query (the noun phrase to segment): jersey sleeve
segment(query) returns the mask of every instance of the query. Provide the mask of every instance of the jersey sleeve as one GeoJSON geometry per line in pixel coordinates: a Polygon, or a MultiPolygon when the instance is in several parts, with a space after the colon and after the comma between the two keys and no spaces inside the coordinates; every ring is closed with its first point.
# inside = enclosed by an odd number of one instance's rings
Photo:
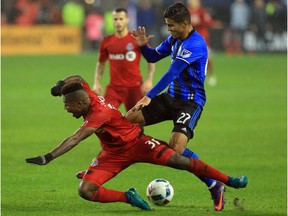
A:
{"type": "Polygon", "coordinates": [[[99,50],[99,56],[98,61],[101,62],[106,62],[104,61],[108,60],[109,56],[109,54],[106,48],[107,40],[107,38],[104,38],[101,43],[99,50]]]}
{"type": "Polygon", "coordinates": [[[172,40],[172,36],[167,37],[169,38],[165,38],[167,39],[163,41],[160,45],[156,47],[156,52],[160,54],[161,55],[165,56],[169,56],[171,53],[172,40]]]}
{"type": "Polygon", "coordinates": [[[178,77],[180,73],[188,67],[188,64],[187,64],[181,60],[176,59],[171,65],[168,71],[162,77],[157,83],[147,94],[148,97],[152,99],[153,98],[161,92],[174,80],[178,77]]]}
{"type": "Polygon", "coordinates": [[[89,127],[97,129],[102,127],[104,125],[110,122],[110,117],[103,112],[92,112],[92,114],[88,117],[86,118],[84,122],[81,126],[81,128],[89,127]]]}

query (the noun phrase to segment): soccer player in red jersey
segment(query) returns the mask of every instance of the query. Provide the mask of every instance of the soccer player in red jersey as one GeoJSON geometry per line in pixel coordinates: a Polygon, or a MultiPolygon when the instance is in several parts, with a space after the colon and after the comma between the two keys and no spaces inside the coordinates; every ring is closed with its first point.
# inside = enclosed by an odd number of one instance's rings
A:
{"type": "Polygon", "coordinates": [[[213,20],[210,14],[201,4],[201,0],[189,0],[187,1],[188,5],[188,8],[191,15],[191,21],[192,25],[196,28],[197,32],[201,34],[204,38],[207,45],[209,49],[208,61],[207,70],[207,81],[209,85],[214,86],[216,85],[217,81],[216,75],[215,74],[213,70],[213,64],[211,54],[210,37],[209,28],[219,25],[219,23],[213,20]]]}
{"type": "Polygon", "coordinates": [[[125,192],[108,189],[101,185],[113,178],[119,173],[133,164],[138,162],[142,162],[171,167],[182,170],[186,170],[198,176],[206,176],[220,181],[233,188],[245,188],[248,182],[248,178],[244,176],[237,178],[230,177],[198,159],[194,158],[188,158],[180,155],[170,148],[166,142],[154,138],[143,134],[143,132],[139,126],[130,122],[116,109],[110,104],[106,103],[104,98],[95,94],[90,88],[88,84],[79,76],[72,76],[63,81],[59,81],[53,90],[54,95],[63,95],[64,106],[68,113],[72,113],[75,118],[84,117],[84,122],[80,128],[70,136],[65,139],[55,148],[45,155],[32,158],[27,158],[25,162],[40,165],[45,165],[54,159],[68,152],[86,138],[94,134],[100,139],[102,148],[101,154],[97,156],[88,168],[81,181],[78,191],[80,196],[89,201],[105,203],[114,202],[120,202],[129,203],[144,210],[150,210],[150,206],[140,197],[135,189],[131,188],[125,192]]]}
{"type": "Polygon", "coordinates": [[[113,11],[113,22],[115,33],[109,36],[105,37],[101,43],[99,53],[99,58],[96,65],[93,91],[94,90],[99,96],[102,90],[102,87],[100,83],[105,67],[106,61],[109,61],[110,67],[110,82],[105,91],[104,96],[105,100],[112,104],[117,109],[123,102],[127,111],[131,109],[152,87],[152,82],[155,65],[152,63],[148,63],[148,72],[146,81],[143,82],[140,70],[140,65],[141,53],[140,49],[131,35],[131,33],[128,28],[129,18],[126,9],[122,8],[118,8],[113,11]]]}

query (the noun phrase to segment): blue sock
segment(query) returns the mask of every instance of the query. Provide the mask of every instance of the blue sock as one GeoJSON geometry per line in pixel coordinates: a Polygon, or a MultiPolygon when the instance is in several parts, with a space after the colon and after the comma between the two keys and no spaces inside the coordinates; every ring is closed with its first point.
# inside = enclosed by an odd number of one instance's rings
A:
{"type": "MultiPolygon", "coordinates": [[[[198,155],[194,152],[193,153],[190,149],[186,148],[185,149],[182,153],[181,155],[189,158],[194,158],[199,159],[198,155]]],[[[214,186],[213,183],[217,181],[215,180],[210,178],[204,177],[198,177],[197,175],[198,178],[206,184],[209,189],[212,187],[210,186],[214,186]]]]}

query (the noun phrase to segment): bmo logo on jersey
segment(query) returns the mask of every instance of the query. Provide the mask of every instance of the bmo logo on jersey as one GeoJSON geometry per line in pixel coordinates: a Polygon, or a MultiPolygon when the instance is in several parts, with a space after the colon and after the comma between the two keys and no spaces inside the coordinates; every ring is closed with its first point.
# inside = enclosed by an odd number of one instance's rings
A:
{"type": "Polygon", "coordinates": [[[129,61],[134,61],[136,58],[136,53],[133,51],[128,51],[125,56],[126,60],[129,61]]]}
{"type": "Polygon", "coordinates": [[[133,51],[128,51],[125,55],[123,54],[110,54],[109,57],[111,60],[123,60],[125,59],[130,62],[135,60],[136,58],[136,53],[133,51]]]}
{"type": "Polygon", "coordinates": [[[125,59],[130,62],[134,61],[136,58],[136,54],[134,50],[132,49],[134,49],[134,45],[132,43],[128,43],[126,46],[126,48],[122,47],[127,50],[127,52],[123,54],[124,53],[121,53],[109,54],[109,58],[112,60],[125,60],[125,59]]]}

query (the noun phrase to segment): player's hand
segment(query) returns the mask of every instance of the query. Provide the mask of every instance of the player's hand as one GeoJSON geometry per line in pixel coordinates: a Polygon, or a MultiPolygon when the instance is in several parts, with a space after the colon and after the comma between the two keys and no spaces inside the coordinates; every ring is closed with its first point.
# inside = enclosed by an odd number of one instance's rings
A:
{"type": "Polygon", "coordinates": [[[140,47],[147,45],[150,40],[150,39],[154,38],[154,35],[151,35],[147,36],[146,33],[145,27],[138,26],[138,31],[137,32],[134,28],[132,31],[131,35],[135,40],[136,44],[140,47]]]}
{"type": "Polygon", "coordinates": [[[49,153],[45,155],[32,158],[27,158],[26,161],[27,163],[31,163],[39,165],[45,165],[49,163],[49,162],[53,160],[53,156],[49,153]]]}
{"type": "Polygon", "coordinates": [[[151,99],[149,97],[145,96],[141,99],[141,100],[137,102],[135,106],[131,109],[132,111],[132,112],[136,110],[140,110],[144,107],[148,105],[151,101],[151,99]]]}
{"type": "Polygon", "coordinates": [[[97,95],[101,95],[102,89],[102,88],[101,84],[97,81],[96,80],[93,86],[93,90],[97,95]]]}

